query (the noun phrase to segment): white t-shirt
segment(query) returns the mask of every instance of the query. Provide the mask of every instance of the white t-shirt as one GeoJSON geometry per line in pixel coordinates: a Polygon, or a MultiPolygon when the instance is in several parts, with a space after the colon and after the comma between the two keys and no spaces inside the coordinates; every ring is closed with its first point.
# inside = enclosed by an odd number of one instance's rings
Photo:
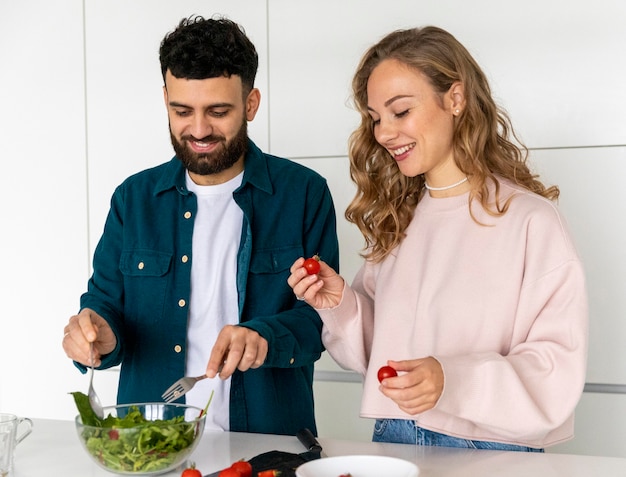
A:
{"type": "MultiPolygon", "coordinates": [[[[187,188],[197,196],[198,209],[195,219],[192,241],[191,290],[187,333],[188,339],[185,375],[190,376],[204,375],[213,346],[220,331],[226,324],[238,324],[238,304],[236,284],[237,257],[242,227],[243,213],[233,199],[233,192],[241,185],[243,173],[225,183],[212,186],[201,186],[194,183],[187,172],[187,188]]],[[[206,405],[213,389],[215,393],[207,414],[205,430],[229,430],[229,403],[230,379],[223,380],[218,377],[198,382],[186,396],[186,403],[203,409],[206,405]]]]}

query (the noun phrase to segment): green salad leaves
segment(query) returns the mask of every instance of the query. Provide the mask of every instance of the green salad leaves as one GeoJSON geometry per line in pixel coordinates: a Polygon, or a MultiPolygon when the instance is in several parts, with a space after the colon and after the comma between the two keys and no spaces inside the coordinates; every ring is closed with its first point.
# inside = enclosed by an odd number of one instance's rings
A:
{"type": "Polygon", "coordinates": [[[88,396],[79,392],[72,393],[84,427],[81,434],[84,446],[103,466],[112,471],[146,473],[164,470],[182,458],[181,452],[186,454],[191,452],[198,428],[195,423],[186,422],[183,414],[170,419],[156,420],[147,420],[136,406],[130,406],[126,415],[122,417],[115,417],[110,414],[103,419],[97,417],[90,406],[88,396]]]}

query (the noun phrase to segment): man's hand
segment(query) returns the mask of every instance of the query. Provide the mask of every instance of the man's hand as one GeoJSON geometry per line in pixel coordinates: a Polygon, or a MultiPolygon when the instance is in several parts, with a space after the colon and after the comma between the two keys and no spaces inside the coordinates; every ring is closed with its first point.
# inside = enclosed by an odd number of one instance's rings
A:
{"type": "Polygon", "coordinates": [[[221,379],[226,379],[232,375],[236,369],[243,371],[260,367],[265,361],[268,351],[268,344],[266,340],[260,336],[257,332],[247,328],[239,326],[227,325],[220,332],[211,353],[206,369],[206,373],[209,378],[212,378],[219,374],[221,379]]]}
{"type": "Polygon", "coordinates": [[[94,342],[94,361],[93,366],[98,367],[101,363],[101,356],[105,355],[113,351],[117,343],[117,340],[108,323],[101,316],[91,309],[85,308],[77,315],[72,316],[64,329],[64,335],[62,344],[65,352],[68,357],[86,366],[91,366],[90,357],[90,343],[94,342]]]}

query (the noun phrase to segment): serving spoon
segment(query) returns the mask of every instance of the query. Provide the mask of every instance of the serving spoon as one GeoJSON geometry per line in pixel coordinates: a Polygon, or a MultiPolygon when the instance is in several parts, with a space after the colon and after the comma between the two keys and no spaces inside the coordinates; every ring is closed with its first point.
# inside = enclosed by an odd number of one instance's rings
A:
{"type": "Polygon", "coordinates": [[[93,341],[90,344],[90,362],[91,366],[90,375],[90,379],[88,392],[88,396],[91,407],[95,414],[99,419],[104,419],[104,411],[98,396],[93,386],[94,368],[94,358],[93,341]]]}

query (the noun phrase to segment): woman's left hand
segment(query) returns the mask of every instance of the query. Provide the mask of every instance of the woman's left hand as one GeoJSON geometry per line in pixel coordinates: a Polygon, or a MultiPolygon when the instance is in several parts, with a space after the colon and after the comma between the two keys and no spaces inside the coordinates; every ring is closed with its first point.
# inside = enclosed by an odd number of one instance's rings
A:
{"type": "Polygon", "coordinates": [[[444,385],[444,374],[440,363],[433,356],[421,359],[398,361],[388,361],[388,365],[398,371],[398,376],[385,379],[380,386],[381,392],[395,402],[401,410],[409,414],[414,415],[430,410],[436,405],[443,391],[444,385]]]}

